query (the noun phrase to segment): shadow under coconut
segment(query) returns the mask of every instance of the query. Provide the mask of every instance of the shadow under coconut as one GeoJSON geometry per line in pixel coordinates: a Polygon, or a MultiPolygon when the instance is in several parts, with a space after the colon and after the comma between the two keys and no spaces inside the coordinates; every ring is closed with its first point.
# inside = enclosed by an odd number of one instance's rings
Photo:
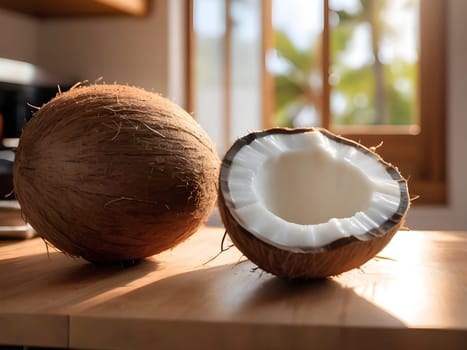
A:
{"type": "Polygon", "coordinates": [[[12,295],[16,301],[24,299],[25,306],[33,300],[38,304],[35,308],[40,309],[43,300],[43,308],[52,309],[56,306],[62,306],[66,309],[72,309],[74,306],[104,293],[126,285],[158,269],[158,265],[156,261],[148,259],[140,261],[132,266],[126,266],[118,264],[112,265],[96,265],[79,258],[70,257],[51,248],[47,251],[44,247],[44,253],[25,255],[19,257],[0,259],[0,294],[3,300],[8,302],[7,298],[12,295]]]}
{"type": "Polygon", "coordinates": [[[277,278],[258,269],[249,260],[239,263],[212,267],[179,274],[156,281],[119,296],[91,306],[82,313],[97,313],[114,318],[127,317],[152,317],[163,320],[177,320],[188,321],[269,324],[282,325],[323,326],[366,325],[386,327],[402,327],[404,322],[355,293],[353,289],[344,286],[334,279],[302,281],[288,281],[277,278]],[[121,314],[123,306],[126,312],[121,314]]]}
{"type": "Polygon", "coordinates": [[[293,323],[305,323],[318,324],[322,326],[328,326],[343,325],[348,326],[405,327],[403,322],[394,315],[383,309],[376,304],[357,294],[354,289],[341,284],[338,277],[333,278],[310,280],[286,280],[270,276],[256,286],[253,292],[244,300],[239,309],[239,313],[265,312],[269,309],[278,308],[283,318],[293,323]]]}
{"type": "Polygon", "coordinates": [[[105,280],[107,288],[111,289],[116,286],[124,284],[140,278],[158,269],[158,264],[156,260],[147,259],[128,261],[112,264],[107,264],[101,265],[88,262],[82,259],[75,259],[82,263],[81,264],[63,271],[63,273],[58,275],[55,282],[58,284],[69,283],[89,284],[90,283],[99,283],[105,280]]]}

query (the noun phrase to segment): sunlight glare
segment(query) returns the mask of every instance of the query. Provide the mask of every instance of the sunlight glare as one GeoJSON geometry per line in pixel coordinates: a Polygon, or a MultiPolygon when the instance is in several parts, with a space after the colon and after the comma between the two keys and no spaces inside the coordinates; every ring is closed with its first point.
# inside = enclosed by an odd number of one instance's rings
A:
{"type": "Polygon", "coordinates": [[[322,1],[296,0],[291,1],[273,0],[273,5],[272,22],[275,29],[286,33],[297,47],[304,50],[311,47],[312,44],[323,31],[323,6],[322,1]]]}

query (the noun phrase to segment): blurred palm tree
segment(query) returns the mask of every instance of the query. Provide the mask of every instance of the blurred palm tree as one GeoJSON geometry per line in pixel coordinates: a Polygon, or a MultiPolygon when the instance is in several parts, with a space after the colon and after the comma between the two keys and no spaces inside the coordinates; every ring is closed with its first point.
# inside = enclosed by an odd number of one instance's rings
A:
{"type": "MultiPolygon", "coordinates": [[[[412,84],[412,90],[416,80],[416,64],[403,61],[393,62],[393,67],[382,63],[380,53],[383,39],[397,34],[396,28],[383,16],[388,0],[361,0],[358,10],[350,13],[345,10],[330,9],[330,14],[338,24],[332,27],[330,54],[332,63],[331,71],[338,73],[339,81],[333,87],[333,91],[339,94],[346,102],[346,110],[332,121],[337,124],[412,124],[415,106],[415,97],[397,88],[396,79],[403,80],[412,84]],[[369,30],[370,43],[369,44],[371,60],[357,68],[348,66],[339,58],[343,55],[353,55],[347,52],[350,41],[355,37],[356,31],[363,23],[369,30]],[[349,103],[360,99],[361,103],[349,103]],[[398,67],[395,73],[394,66],[398,67]]],[[[275,124],[283,126],[296,126],[301,123],[300,117],[306,111],[312,111],[318,116],[314,122],[319,124],[319,117],[322,113],[324,103],[322,93],[321,60],[322,54],[321,37],[304,49],[298,48],[284,31],[275,31],[275,45],[278,56],[286,68],[273,74],[275,83],[275,124]]],[[[406,0],[406,6],[414,6],[414,0],[406,0]]],[[[356,40],[363,40],[357,36],[356,40]]]]}

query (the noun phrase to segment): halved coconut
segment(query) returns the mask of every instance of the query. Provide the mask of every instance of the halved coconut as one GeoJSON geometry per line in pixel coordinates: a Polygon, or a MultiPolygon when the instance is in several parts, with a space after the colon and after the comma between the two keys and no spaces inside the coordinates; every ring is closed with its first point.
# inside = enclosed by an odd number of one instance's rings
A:
{"type": "Polygon", "coordinates": [[[338,274],[361,265],[376,255],[391,239],[403,223],[410,204],[407,183],[395,167],[383,161],[379,155],[358,143],[335,135],[326,130],[314,128],[296,129],[277,129],[250,134],[236,141],[224,157],[221,167],[219,193],[219,208],[226,229],[233,242],[248,258],[262,269],[281,277],[294,278],[320,278],[338,274]]]}

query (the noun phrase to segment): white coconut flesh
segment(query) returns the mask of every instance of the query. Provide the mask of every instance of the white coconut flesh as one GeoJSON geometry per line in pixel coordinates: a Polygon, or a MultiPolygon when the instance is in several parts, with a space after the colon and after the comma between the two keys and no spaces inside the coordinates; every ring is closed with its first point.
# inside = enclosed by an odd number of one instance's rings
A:
{"type": "Polygon", "coordinates": [[[353,236],[360,240],[366,240],[384,233],[398,222],[408,206],[408,196],[405,182],[397,171],[385,163],[375,154],[363,147],[328,136],[317,130],[297,133],[271,133],[244,144],[234,154],[227,171],[223,169],[221,176],[221,189],[226,206],[239,225],[259,239],[279,248],[299,252],[312,251],[328,245],[343,238],[353,236]]]}

